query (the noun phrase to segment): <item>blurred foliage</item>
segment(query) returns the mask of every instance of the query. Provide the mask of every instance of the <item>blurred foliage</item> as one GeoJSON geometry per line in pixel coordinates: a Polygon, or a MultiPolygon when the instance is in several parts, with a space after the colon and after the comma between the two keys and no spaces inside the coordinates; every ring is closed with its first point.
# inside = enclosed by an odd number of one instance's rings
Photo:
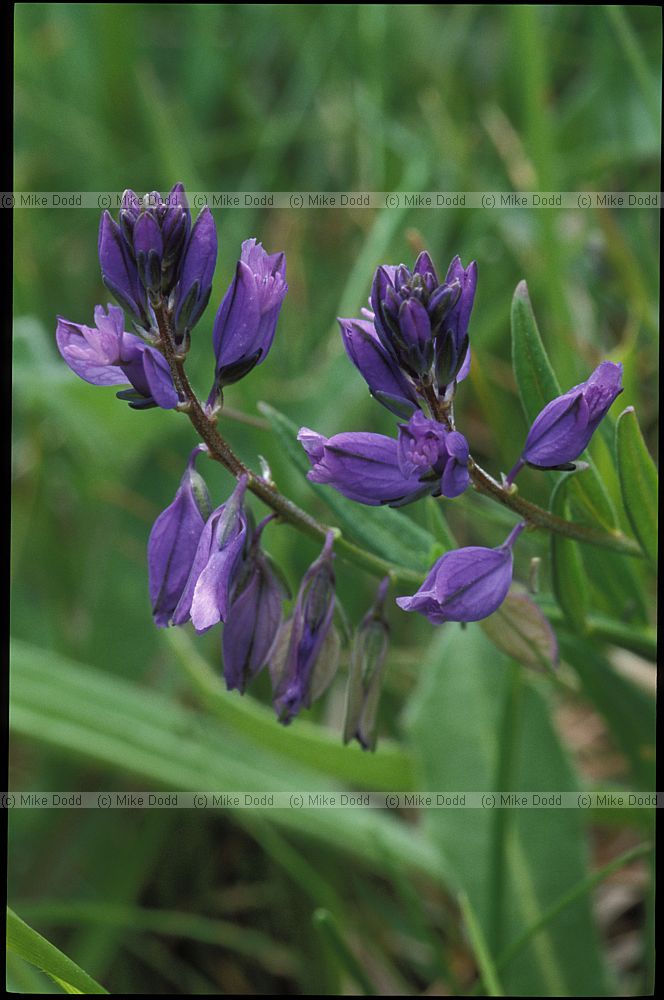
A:
{"type": "MultiPolygon", "coordinates": [[[[564,617],[552,596],[548,539],[530,534],[519,547],[516,576],[527,580],[529,556],[541,556],[541,598],[559,634],[563,663],[556,678],[525,672],[491,647],[478,627],[433,631],[426,622],[396,613],[376,758],[336,747],[344,680],[290,732],[267,726],[265,677],[238,710],[218,679],[219,634],[174,641],[152,628],[147,595],[145,545],[153,518],[170,501],[195,436],[184,419],[158,411],[132,412],[107,392],[79,383],[55,353],[55,314],[84,322],[106,297],[96,260],[98,214],[89,210],[15,210],[13,632],[19,641],[14,659],[12,785],[19,789],[202,788],[243,780],[249,788],[390,788],[411,790],[653,788],[654,700],[647,653],[652,647],[654,579],[644,561],[579,547],[586,574],[587,619],[564,617]]],[[[23,4],[16,7],[15,188],[28,191],[167,190],[179,179],[191,190],[658,190],[661,11],[648,6],[23,4]]],[[[10,817],[9,897],[17,912],[112,992],[230,993],[465,992],[530,924],[595,868],[651,834],[647,811],[482,813],[467,810],[383,815],[375,811],[303,813],[74,812],[16,810],[10,817]]],[[[344,356],[334,316],[359,314],[376,264],[411,260],[426,245],[442,269],[455,253],[478,260],[480,277],[472,327],[474,366],[458,397],[458,420],[478,458],[495,474],[512,466],[526,430],[510,356],[510,306],[515,285],[525,277],[545,347],[560,385],[577,383],[603,358],[624,362],[626,390],[589,450],[622,530],[633,537],[615,461],[615,419],[623,406],[633,405],[648,449],[656,454],[658,212],[651,210],[230,210],[218,212],[220,255],[210,309],[196,330],[189,363],[194,384],[206,394],[212,372],[209,329],[244,238],[255,235],[271,250],[286,249],[290,289],[269,361],[229,391],[222,429],[251,466],[264,454],[282,491],[323,518],[332,518],[256,409],[261,400],[326,434],[357,428],[392,432],[395,420],[369,399],[363,382],[344,356]]],[[[559,995],[644,992],[652,972],[652,896],[648,865],[641,859],[559,913],[498,975],[504,991],[559,995]]],[[[478,496],[442,506],[457,544],[497,544],[514,518],[478,496]]],[[[295,587],[317,548],[289,527],[269,528],[266,544],[295,587]]],[[[351,622],[358,622],[371,601],[376,581],[340,563],[338,593],[351,622]]],[[[26,992],[53,991],[54,985],[12,955],[8,987],[26,992]]],[[[446,544],[436,502],[416,504],[406,515],[446,544]]],[[[553,477],[525,470],[519,489],[548,506],[553,477]]],[[[229,475],[212,466],[205,472],[218,503],[230,491],[229,475]]],[[[582,497],[567,496],[572,515],[583,517],[582,497]]]]}

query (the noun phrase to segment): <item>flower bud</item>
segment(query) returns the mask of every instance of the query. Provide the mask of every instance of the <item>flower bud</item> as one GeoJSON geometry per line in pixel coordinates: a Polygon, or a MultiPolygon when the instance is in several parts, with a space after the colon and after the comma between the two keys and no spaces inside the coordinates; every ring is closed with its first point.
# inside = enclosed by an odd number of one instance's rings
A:
{"type": "Polygon", "coordinates": [[[205,632],[215,624],[226,620],[230,601],[230,594],[248,535],[248,520],[243,504],[248,478],[243,474],[227,502],[219,507],[210,515],[201,534],[187,581],[173,615],[173,624],[182,625],[190,618],[197,632],[205,632]]]}
{"type": "Polygon", "coordinates": [[[383,347],[376,333],[373,322],[365,319],[339,319],[344,346],[350,359],[368,384],[370,392],[379,402],[396,415],[407,419],[419,405],[417,394],[412,382],[401,370],[393,358],[383,347]]]}
{"type": "Polygon", "coordinates": [[[264,525],[275,516],[270,514],[258,527],[251,541],[247,558],[237,574],[227,619],[224,626],[222,644],[224,677],[229,690],[236,689],[243,693],[249,683],[267,663],[282,622],[282,601],[289,593],[280,577],[275,571],[269,557],[260,549],[260,538],[264,525]]]}
{"type": "Polygon", "coordinates": [[[409,476],[403,474],[399,466],[397,441],[384,435],[368,432],[351,432],[335,435],[329,439],[307,428],[301,428],[297,438],[303,446],[312,465],[306,477],[312,482],[329,485],[351,500],[370,506],[388,505],[401,506],[431,492],[431,484],[421,482],[417,473],[409,476]]]}
{"type": "Polygon", "coordinates": [[[401,473],[410,476],[417,473],[422,481],[431,481],[433,494],[453,498],[463,493],[469,483],[468,461],[469,449],[465,438],[459,431],[449,431],[439,423],[429,419],[419,411],[413,415],[408,423],[399,427],[398,450],[398,460],[401,473]]]}
{"type": "Polygon", "coordinates": [[[376,745],[376,717],[389,641],[389,626],[384,615],[384,602],[390,579],[386,576],[381,583],[373,606],[363,619],[356,633],[351,652],[344,729],[344,744],[355,737],[364,749],[374,750],[376,745]]]}
{"type": "Polygon", "coordinates": [[[438,395],[443,395],[448,384],[466,376],[468,368],[468,342],[467,329],[475,293],[476,267],[474,262],[465,270],[457,256],[451,264],[444,282],[440,283],[430,256],[425,252],[419,255],[412,272],[404,264],[397,267],[382,266],[376,271],[371,294],[371,303],[377,337],[387,353],[406,376],[418,386],[434,386],[438,395]]]}
{"type": "Polygon", "coordinates": [[[137,267],[132,248],[128,244],[121,228],[112,218],[109,212],[105,210],[100,221],[99,242],[99,259],[103,282],[120,304],[132,314],[138,325],[148,330],[151,326],[145,289],[140,281],[137,267]]]}
{"type": "Polygon", "coordinates": [[[154,620],[158,627],[167,627],[188,579],[203,528],[211,510],[210,500],[205,482],[194,466],[196,456],[202,451],[208,451],[205,445],[199,445],[192,451],[179,487],[172,503],[157,518],[150,533],[148,548],[149,589],[154,620]]]}
{"type": "Polygon", "coordinates": [[[585,382],[579,384],[547,404],[537,417],[529,431],[520,462],[539,468],[552,469],[574,461],[586,449],[594,432],[614,401],[621,392],[622,365],[610,362],[602,362],[585,382]]]}
{"type": "Polygon", "coordinates": [[[332,562],[333,533],[329,532],[320,556],[308,569],[301,583],[292,617],[281,629],[270,660],[270,670],[272,675],[274,704],[279,721],[287,725],[302,708],[308,708],[326,689],[337,670],[339,659],[339,639],[332,625],[335,602],[335,577],[332,562]]]}
{"type": "Polygon", "coordinates": [[[213,332],[213,343],[216,361],[216,388],[222,388],[241,379],[255,366],[264,361],[271,347],[281,306],[288,287],[285,280],[286,261],[283,253],[267,254],[261,244],[252,239],[244,242],[235,275],[218,310],[213,332]]]}
{"type": "Polygon", "coordinates": [[[176,295],[175,320],[178,342],[182,341],[200,318],[208,303],[210,295],[217,254],[217,240],[215,224],[209,209],[206,205],[197,218],[188,240],[182,261],[180,279],[176,295]]]}
{"type": "Polygon", "coordinates": [[[177,345],[182,344],[206,307],[210,294],[217,253],[216,232],[213,219],[207,206],[200,213],[192,229],[190,211],[183,185],[179,182],[171,190],[165,200],[156,192],[150,192],[141,199],[130,189],[123,194],[118,225],[106,211],[100,225],[99,254],[103,280],[122,305],[132,313],[138,325],[147,331],[156,324],[153,308],[166,301],[175,314],[175,337],[177,345]]]}
{"type": "Polygon", "coordinates": [[[489,616],[500,606],[508,592],[511,583],[513,566],[512,549],[513,543],[526,525],[522,523],[515,527],[503,544],[496,549],[474,546],[449,551],[438,559],[418,591],[412,596],[397,598],[396,604],[407,612],[415,611],[427,617],[434,625],[448,621],[465,622],[479,621],[489,616]]]}

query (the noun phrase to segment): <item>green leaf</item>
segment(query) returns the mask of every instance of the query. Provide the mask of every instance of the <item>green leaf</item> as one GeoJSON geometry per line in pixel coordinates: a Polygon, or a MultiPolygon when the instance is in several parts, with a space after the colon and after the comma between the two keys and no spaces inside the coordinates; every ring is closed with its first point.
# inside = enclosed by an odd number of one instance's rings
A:
{"type": "MultiPolygon", "coordinates": [[[[577,542],[552,531],[550,539],[552,587],[558,603],[570,624],[579,632],[585,632],[588,609],[588,588],[585,570],[577,542]]],[[[570,515],[567,494],[570,479],[575,477],[561,476],[554,489],[551,498],[551,513],[568,520],[570,515]]]]}
{"type": "Polygon", "coordinates": [[[100,902],[74,899],[58,900],[41,899],[37,902],[26,901],[21,904],[21,909],[30,919],[43,924],[60,927],[101,927],[106,935],[115,930],[129,932],[138,939],[140,935],[148,933],[222,947],[237,954],[246,956],[277,975],[293,969],[287,949],[260,930],[239,926],[235,921],[213,918],[197,913],[116,903],[105,899],[100,902]]]}
{"type": "Polygon", "coordinates": [[[558,651],[555,633],[542,611],[521,586],[513,585],[499,609],[481,622],[482,629],[496,647],[523,665],[535,670],[549,670],[556,667],[558,662],[558,651]]]}
{"type": "MultiPolygon", "coordinates": [[[[342,496],[330,487],[311,483],[307,480],[312,489],[335,515],[344,531],[352,538],[389,562],[411,569],[427,570],[431,563],[431,552],[441,543],[435,537],[400,511],[387,507],[376,507],[366,508],[342,496]]],[[[261,403],[258,408],[270,422],[293,466],[305,476],[311,467],[303,449],[297,440],[298,427],[286,416],[267,404],[261,403]]]]}
{"type": "Polygon", "coordinates": [[[380,995],[380,991],[373,985],[363,965],[351,950],[335,918],[328,910],[320,908],[313,913],[313,923],[341,970],[352,978],[360,989],[362,995],[373,996],[380,995]]]}
{"type": "Polygon", "coordinates": [[[580,549],[587,578],[591,586],[590,605],[593,609],[613,617],[616,621],[647,625],[649,620],[648,606],[649,602],[642,580],[637,572],[643,568],[638,561],[615,552],[597,547],[583,547],[580,549]]]}
{"type": "Polygon", "coordinates": [[[545,349],[532,308],[526,281],[522,280],[517,286],[513,297],[511,311],[512,349],[512,358],[513,368],[526,420],[530,426],[543,407],[562,392],[559,385],[545,349]]]}
{"type": "MultiPolygon", "coordinates": [[[[514,715],[509,717],[514,673],[475,624],[464,629],[446,624],[424,660],[420,683],[410,707],[409,726],[421,766],[422,788],[439,792],[488,791],[558,792],[578,790],[579,785],[551,721],[551,709],[529,675],[517,670],[522,684],[514,715]],[[505,758],[511,758],[511,768],[504,767],[505,758]],[[508,780],[509,788],[496,784],[508,780]]],[[[585,816],[577,809],[470,810],[462,809],[431,809],[424,814],[424,825],[455,875],[454,888],[466,892],[495,958],[567,891],[587,877],[585,816]],[[499,923],[502,940],[497,948],[489,933],[496,913],[496,874],[501,875],[502,917],[499,923]],[[502,855],[496,858],[496,844],[502,844],[502,855]],[[501,822],[506,828],[498,839],[501,822]]],[[[588,897],[582,897],[569,906],[562,917],[551,921],[501,972],[501,981],[507,995],[605,995],[611,992],[588,897]]]]}
{"type": "Polygon", "coordinates": [[[108,994],[107,990],[100,985],[72,960],[26,923],[8,907],[7,912],[7,950],[17,955],[45,973],[68,994],[108,994]]]}
{"type": "MultiPolygon", "coordinates": [[[[325,776],[325,772],[309,765],[305,740],[296,759],[262,743],[245,732],[177,704],[158,692],[108,675],[93,668],[73,663],[47,650],[16,641],[12,645],[12,673],[10,723],[14,734],[122,773],[129,779],[145,782],[148,789],[158,788],[196,792],[216,789],[231,792],[338,792],[358,785],[325,776]]],[[[409,827],[375,809],[333,809],[273,810],[265,815],[270,822],[338,850],[340,845],[380,871],[381,856],[376,844],[380,838],[416,868],[442,878],[445,869],[430,844],[409,827]]],[[[234,811],[233,819],[251,829],[252,818],[250,810],[234,811]]],[[[364,767],[361,749],[349,755],[360,773],[364,767]]],[[[275,735],[287,736],[274,720],[275,735]]],[[[228,695],[229,706],[236,696],[228,695]]]]}
{"type": "Polygon", "coordinates": [[[381,743],[381,753],[376,755],[367,754],[358,747],[343,747],[338,732],[333,732],[304,717],[297,720],[297,724],[286,728],[275,724],[274,711],[250,696],[239,697],[229,692],[219,675],[198,651],[196,644],[184,629],[160,630],[164,643],[175,653],[200,703],[228,730],[250,739],[265,750],[271,749],[281,757],[298,762],[304,761],[319,772],[370,790],[391,790],[395,784],[409,788],[413,786],[412,762],[409,755],[395,743],[384,739],[381,743]]]}
{"type": "Polygon", "coordinates": [[[465,892],[460,892],[458,898],[459,906],[461,910],[481,976],[488,995],[494,997],[502,997],[504,993],[500,984],[494,962],[487,945],[482,929],[468,897],[465,892]]]}
{"type": "Polygon", "coordinates": [[[655,569],[657,565],[658,483],[657,470],[647,448],[640,429],[634,408],[629,406],[619,417],[616,428],[616,446],[619,476],[623,501],[629,521],[646,557],[655,569]]]}
{"type": "MultiPolygon", "coordinates": [[[[550,362],[539,331],[525,281],[520,281],[513,296],[511,315],[512,345],[512,364],[526,422],[530,426],[544,406],[561,394],[561,389],[550,362]]],[[[616,516],[608,494],[592,461],[585,455],[589,467],[580,475],[574,477],[575,481],[573,487],[584,510],[591,523],[598,523],[611,531],[617,527],[616,516]]]]}
{"type": "Polygon", "coordinates": [[[608,493],[594,464],[586,452],[583,459],[589,464],[587,468],[570,477],[570,493],[574,495],[580,512],[579,520],[585,520],[591,524],[598,523],[610,531],[614,531],[618,527],[616,513],[608,493]]]}

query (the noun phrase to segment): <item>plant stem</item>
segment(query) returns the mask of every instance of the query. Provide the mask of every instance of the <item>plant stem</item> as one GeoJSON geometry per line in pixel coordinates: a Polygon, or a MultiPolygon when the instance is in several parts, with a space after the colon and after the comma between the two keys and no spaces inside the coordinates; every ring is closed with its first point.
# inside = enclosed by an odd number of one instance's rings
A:
{"type": "MultiPolygon", "coordinates": [[[[475,490],[511,510],[524,520],[529,527],[542,529],[561,534],[578,541],[614,550],[626,555],[642,557],[640,546],[636,542],[619,532],[606,532],[581,523],[570,521],[559,517],[521,497],[515,492],[499,483],[477,464],[471,455],[468,464],[469,475],[475,490]]],[[[450,403],[437,398],[435,392],[429,391],[426,396],[433,418],[451,430],[454,429],[449,420],[450,403]]],[[[511,475],[518,468],[518,463],[511,475]]]]}
{"type": "Polygon", "coordinates": [[[164,305],[155,309],[160,338],[157,345],[164,355],[170,367],[175,387],[182,401],[180,408],[189,418],[200,437],[207,446],[210,457],[220,463],[237,478],[246,474],[248,489],[276,513],[280,518],[312,538],[324,540],[331,529],[335,536],[335,550],[348,561],[357,565],[374,575],[382,577],[388,575],[393,582],[409,586],[421,584],[421,574],[411,570],[399,568],[344,538],[339,528],[331,528],[319,522],[279,492],[274,485],[250,470],[238,457],[216,428],[216,419],[206,412],[190,383],[184,367],[184,361],[178,354],[175,347],[170,315],[164,305]]]}
{"type": "Polygon", "coordinates": [[[469,462],[469,473],[475,489],[516,513],[531,526],[558,533],[578,541],[614,550],[626,555],[641,556],[641,551],[636,542],[619,532],[606,532],[587,525],[561,518],[506,489],[497,482],[470,457],[469,462]]]}
{"type": "MultiPolygon", "coordinates": [[[[421,574],[392,564],[344,538],[339,528],[331,528],[319,522],[278,491],[274,485],[250,470],[238,457],[217,429],[215,417],[206,412],[190,383],[184,367],[184,359],[176,350],[170,315],[165,305],[155,307],[159,336],[158,345],[169,365],[175,388],[182,401],[179,409],[187,415],[201,438],[207,446],[210,457],[217,461],[237,478],[246,474],[248,489],[283,519],[311,538],[322,540],[331,529],[335,536],[335,549],[343,558],[380,577],[388,575],[393,582],[408,586],[421,584],[421,574]]],[[[518,514],[530,526],[560,533],[576,540],[612,549],[629,555],[640,556],[642,551],[635,542],[620,533],[608,533],[558,517],[504,488],[479,466],[471,457],[469,461],[469,473],[475,489],[518,514]]],[[[449,427],[451,404],[431,393],[426,396],[434,418],[449,427]]]]}

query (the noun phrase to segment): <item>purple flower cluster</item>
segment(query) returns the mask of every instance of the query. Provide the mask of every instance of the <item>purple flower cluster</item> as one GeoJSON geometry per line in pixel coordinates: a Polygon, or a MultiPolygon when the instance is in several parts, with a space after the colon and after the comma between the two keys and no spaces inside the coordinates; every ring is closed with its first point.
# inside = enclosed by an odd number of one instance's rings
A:
{"type": "MultiPolygon", "coordinates": [[[[462,494],[470,482],[468,442],[454,426],[453,403],[457,385],[470,370],[469,324],[475,297],[478,270],[474,261],[466,269],[456,256],[441,283],[429,255],[423,251],[411,271],[404,265],[378,267],[364,319],[339,319],[345,352],[368,384],[371,395],[395,415],[408,421],[399,425],[396,438],[369,432],[344,432],[328,438],[304,426],[297,435],[312,466],[307,477],[314,483],[329,485],[348,498],[361,504],[401,506],[427,496],[454,498],[462,494]]],[[[503,545],[496,549],[470,547],[449,552],[435,563],[417,594],[396,600],[403,610],[420,612],[432,622],[481,620],[494,612],[504,600],[512,579],[512,545],[525,525],[518,525],[503,545]]],[[[588,380],[547,405],[530,428],[523,453],[505,482],[508,488],[524,464],[537,468],[570,470],[621,389],[621,365],[603,362],[588,380]]]]}
{"type": "Polygon", "coordinates": [[[313,482],[328,484],[346,496],[362,504],[400,506],[428,495],[455,498],[469,485],[467,440],[454,427],[450,417],[444,424],[437,419],[437,404],[453,399],[456,384],[468,375],[470,360],[468,328],[475,295],[477,271],[474,261],[465,269],[457,256],[450,265],[443,283],[439,279],[429,254],[422,252],[411,271],[404,265],[379,267],[375,275],[365,319],[339,319],[342,338],[348,356],[364,378],[374,398],[408,423],[399,425],[397,438],[366,432],[347,432],[328,439],[305,427],[298,436],[313,466],[307,477],[313,482]]]}
{"type": "MultiPolygon", "coordinates": [[[[95,307],[93,327],[58,317],[55,341],[71,371],[97,386],[125,386],[116,394],[134,408],[197,409],[196,428],[215,421],[226,387],[242,379],[268,356],[287,289],[285,255],[267,253],[255,239],[244,241],[232,280],[220,303],[213,326],[214,377],[205,408],[193,397],[182,366],[196,326],[210,299],[217,254],[217,231],[207,206],[193,222],[182,183],[176,184],[164,199],[155,191],[140,198],[131,190],[124,192],[117,220],[105,211],[99,227],[99,260],[103,282],[121,306],[95,307]],[[123,308],[128,313],[133,332],[126,332],[123,308]]],[[[384,265],[377,268],[363,318],[339,320],[344,349],[377,401],[399,419],[395,436],[362,431],[344,432],[327,437],[304,426],[297,435],[311,465],[307,476],[313,483],[331,486],[348,499],[369,506],[403,506],[424,497],[458,498],[477,474],[466,438],[455,427],[454,404],[457,386],[469,374],[471,359],[469,329],[478,278],[475,261],[465,268],[456,256],[441,282],[429,254],[423,251],[412,268],[384,265]]],[[[227,501],[214,509],[206,485],[194,463],[206,444],[192,450],[174,499],[155,521],[148,542],[149,592],[156,626],[192,624],[198,634],[222,624],[223,671],[228,688],[243,692],[260,671],[269,665],[276,717],[286,725],[325,691],[338,669],[341,642],[335,626],[334,532],[328,531],[321,554],[304,574],[289,617],[284,618],[284,601],[291,596],[280,572],[262,546],[263,529],[277,516],[272,513],[257,526],[244,501],[251,474],[242,474],[227,501]]],[[[433,623],[478,621],[492,614],[506,597],[512,581],[513,545],[526,525],[521,522],[498,548],[471,546],[447,552],[436,561],[416,594],[397,598],[400,609],[425,615],[433,623]]],[[[547,404],[531,425],[522,453],[503,485],[508,491],[521,468],[571,470],[621,389],[622,365],[604,362],[583,382],[547,404]]],[[[384,613],[387,577],[355,634],[351,652],[344,740],[356,738],[366,750],[375,747],[375,720],[390,631],[384,613]]]]}
{"type": "Polygon", "coordinates": [[[114,296],[130,313],[138,326],[148,332],[154,325],[154,305],[165,297],[169,298],[174,316],[178,344],[183,341],[202,314],[209,300],[217,253],[217,236],[213,218],[206,205],[192,227],[191,216],[183,185],[178,182],[164,201],[157,191],[146,194],[142,200],[130,189],[124,193],[117,223],[107,210],[102,216],[99,235],[99,257],[103,281],[114,296]]]}
{"type": "Polygon", "coordinates": [[[341,433],[328,439],[307,428],[301,428],[298,438],[312,464],[308,477],[312,482],[331,485],[346,497],[362,504],[373,506],[385,504],[396,507],[409,503],[426,495],[453,497],[460,495],[468,484],[468,445],[463,435],[455,431],[448,431],[440,424],[427,418],[418,410],[407,423],[399,426],[397,439],[370,432],[341,433]]]}
{"type": "MultiPolygon", "coordinates": [[[[100,305],[95,308],[95,328],[58,318],[56,338],[61,355],[75,374],[99,386],[126,385],[117,395],[135,408],[174,408],[181,402],[165,352],[163,322],[167,323],[177,356],[183,357],[190,345],[190,334],[209,302],[217,255],[217,236],[214,220],[206,205],[193,223],[183,185],[178,182],[164,199],[157,191],[140,198],[131,190],[124,191],[117,221],[107,211],[102,215],[99,233],[99,261],[103,282],[128,314],[136,333],[125,332],[123,310],[110,304],[106,314],[100,305]]],[[[269,254],[253,239],[244,242],[234,276],[217,312],[212,337],[216,374],[208,403],[213,408],[223,387],[240,379],[265,359],[271,347],[281,306],[287,290],[284,253],[269,254]]]]}
{"type": "Polygon", "coordinates": [[[288,723],[302,707],[308,707],[326,689],[338,667],[339,643],[332,621],[335,601],[332,545],[333,533],[328,534],[322,553],[305,574],[290,619],[283,621],[283,601],[290,595],[281,574],[261,546],[262,532],[275,515],[269,515],[256,527],[244,504],[248,478],[242,475],[228,500],[213,511],[206,484],[195,468],[195,459],[206,447],[200,445],[192,451],[173,502],[157,517],[148,541],[149,588],[155,625],[160,626],[192,624],[197,633],[204,633],[219,623],[223,624],[222,645],[223,672],[229,690],[238,689],[242,694],[251,680],[269,663],[273,679],[275,708],[281,722],[288,723]]]}

